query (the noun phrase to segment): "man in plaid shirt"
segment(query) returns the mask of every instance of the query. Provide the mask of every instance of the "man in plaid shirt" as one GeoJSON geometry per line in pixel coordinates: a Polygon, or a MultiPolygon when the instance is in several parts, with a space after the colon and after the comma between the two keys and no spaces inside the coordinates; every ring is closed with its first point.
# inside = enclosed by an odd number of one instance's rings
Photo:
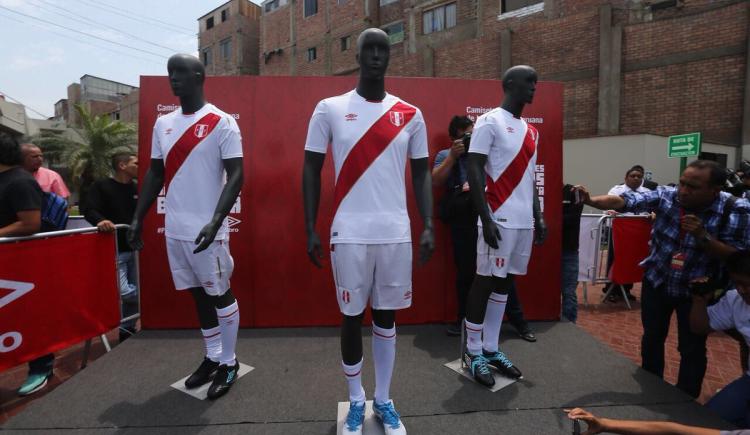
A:
{"type": "Polygon", "coordinates": [[[747,249],[750,245],[750,205],[747,200],[735,198],[721,190],[726,181],[726,172],[713,161],[698,160],[690,163],[680,177],[679,187],[660,187],[653,191],[640,193],[628,192],[621,196],[607,195],[591,197],[584,187],[576,186],[584,203],[602,210],[614,209],[623,212],[655,212],[656,216],[653,227],[650,254],[640,265],[646,269],[642,285],[642,319],[644,331],[641,351],[643,368],[661,377],[664,370],[664,343],[667,336],[672,312],[677,311],[678,331],[678,348],[681,358],[677,387],[694,397],[699,396],[706,367],[706,337],[691,333],[689,322],[691,300],[688,286],[691,280],[701,277],[718,277],[724,272],[721,261],[739,249],[747,249]]]}

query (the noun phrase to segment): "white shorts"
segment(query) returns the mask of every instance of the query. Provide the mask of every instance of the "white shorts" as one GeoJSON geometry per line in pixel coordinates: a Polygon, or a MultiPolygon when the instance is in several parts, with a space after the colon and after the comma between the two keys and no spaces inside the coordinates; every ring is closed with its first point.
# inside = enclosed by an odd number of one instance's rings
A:
{"type": "Polygon", "coordinates": [[[509,274],[525,276],[531,253],[533,237],[533,229],[512,229],[504,228],[498,225],[502,240],[498,241],[498,249],[491,248],[484,240],[481,225],[479,228],[477,246],[477,274],[484,276],[494,276],[504,278],[509,274]]]}
{"type": "Polygon", "coordinates": [[[230,287],[230,280],[234,267],[234,263],[230,254],[228,240],[213,241],[205,250],[195,254],[193,252],[197,246],[194,242],[179,240],[171,238],[166,238],[168,259],[175,287],[178,291],[202,286],[206,293],[213,296],[222,296],[230,287]]]}
{"type": "Polygon", "coordinates": [[[395,310],[410,307],[412,299],[411,275],[412,271],[412,244],[408,242],[392,244],[339,244],[331,245],[331,261],[337,293],[337,298],[341,312],[345,315],[354,316],[361,314],[365,309],[369,299],[372,309],[395,310]]]}

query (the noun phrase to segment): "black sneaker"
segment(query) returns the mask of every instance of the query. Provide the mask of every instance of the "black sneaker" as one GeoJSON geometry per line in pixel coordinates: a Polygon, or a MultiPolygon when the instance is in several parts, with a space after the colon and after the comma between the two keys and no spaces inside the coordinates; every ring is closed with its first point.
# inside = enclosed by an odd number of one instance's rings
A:
{"type": "Polygon", "coordinates": [[[205,357],[200,366],[186,380],[185,383],[186,388],[191,389],[196,388],[209,382],[213,379],[219,366],[219,362],[215,362],[205,357]]]}
{"type": "Polygon", "coordinates": [[[239,369],[239,363],[237,360],[234,365],[230,366],[223,364],[219,366],[215,377],[211,385],[208,390],[207,397],[212,400],[216,399],[227,393],[237,378],[239,369]]]}
{"type": "Polygon", "coordinates": [[[504,353],[499,351],[495,352],[488,352],[483,350],[483,357],[487,360],[489,365],[499,371],[499,373],[508,378],[515,379],[520,379],[523,377],[521,371],[508,359],[504,353]]]}
{"type": "Polygon", "coordinates": [[[494,377],[488,366],[488,361],[482,354],[478,355],[472,355],[465,351],[463,355],[464,362],[477,382],[487,387],[493,387],[495,383],[494,377]]]}
{"type": "Polygon", "coordinates": [[[458,323],[453,323],[449,325],[446,329],[446,335],[451,336],[460,336],[461,334],[461,326],[460,322],[458,323]]]}

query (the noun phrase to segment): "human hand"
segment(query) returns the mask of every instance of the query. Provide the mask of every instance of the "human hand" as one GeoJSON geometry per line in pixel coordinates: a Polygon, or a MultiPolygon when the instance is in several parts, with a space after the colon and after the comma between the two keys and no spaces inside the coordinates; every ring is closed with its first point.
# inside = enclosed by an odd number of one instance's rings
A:
{"type": "Polygon", "coordinates": [[[546,239],[548,231],[548,229],[544,220],[541,216],[539,219],[535,219],[534,238],[534,245],[542,245],[546,239]]]}
{"type": "Polygon", "coordinates": [[[97,225],[97,228],[99,232],[107,232],[107,233],[115,231],[115,225],[109,220],[105,220],[100,221],[97,225]]]}
{"type": "Polygon", "coordinates": [[[434,251],[435,244],[434,239],[434,233],[432,227],[426,227],[423,232],[420,238],[419,253],[419,261],[418,259],[420,265],[425,264],[431,257],[434,251]]]}
{"type": "Polygon", "coordinates": [[[489,222],[483,222],[482,227],[483,237],[488,246],[494,249],[498,249],[499,243],[502,239],[499,229],[495,223],[490,220],[489,222]]]}
{"type": "Polygon", "coordinates": [[[600,420],[595,416],[589,412],[580,408],[576,408],[571,410],[569,409],[564,410],[567,414],[568,418],[572,420],[583,420],[587,425],[587,430],[581,435],[592,435],[597,434],[603,432],[604,428],[600,420]]]}
{"type": "Polygon", "coordinates": [[[128,243],[132,249],[138,251],[143,248],[143,242],[141,236],[142,228],[141,223],[136,220],[134,220],[130,225],[126,234],[126,238],[128,243]]]}
{"type": "Polygon", "coordinates": [[[680,222],[681,226],[681,230],[686,232],[697,238],[700,238],[704,236],[706,232],[701,219],[694,215],[689,214],[681,217],[680,222]]]}
{"type": "Polygon", "coordinates": [[[589,205],[591,198],[591,196],[587,188],[581,185],[575,185],[572,189],[573,194],[577,196],[576,204],[584,204],[589,205]]]}
{"type": "Polygon", "coordinates": [[[457,159],[462,155],[465,153],[465,147],[462,139],[458,139],[453,141],[450,151],[450,155],[455,159],[457,159]]]}
{"type": "Polygon", "coordinates": [[[200,252],[206,249],[213,242],[218,231],[222,223],[217,224],[212,222],[203,227],[200,231],[194,243],[199,246],[192,252],[195,254],[200,252]]]}
{"type": "Polygon", "coordinates": [[[317,233],[313,231],[308,235],[307,246],[307,253],[310,260],[316,267],[321,268],[323,267],[321,261],[323,257],[321,251],[321,244],[320,239],[317,233]]]}

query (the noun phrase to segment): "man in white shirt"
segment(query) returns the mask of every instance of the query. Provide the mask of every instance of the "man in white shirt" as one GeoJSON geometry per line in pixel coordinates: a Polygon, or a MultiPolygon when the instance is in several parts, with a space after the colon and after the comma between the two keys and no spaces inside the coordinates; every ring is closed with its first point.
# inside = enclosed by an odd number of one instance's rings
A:
{"type": "MultiPolygon", "coordinates": [[[[709,286],[704,292],[700,286],[694,286],[690,316],[690,325],[694,334],[706,334],[712,331],[724,331],[736,328],[746,343],[750,343],[750,251],[737,251],[726,260],[726,267],[730,278],[735,288],[730,290],[713,305],[707,306],[715,295],[709,286]]],[[[725,387],[710,400],[706,405],[726,420],[742,428],[750,428],[750,370],[725,387]]]]}

